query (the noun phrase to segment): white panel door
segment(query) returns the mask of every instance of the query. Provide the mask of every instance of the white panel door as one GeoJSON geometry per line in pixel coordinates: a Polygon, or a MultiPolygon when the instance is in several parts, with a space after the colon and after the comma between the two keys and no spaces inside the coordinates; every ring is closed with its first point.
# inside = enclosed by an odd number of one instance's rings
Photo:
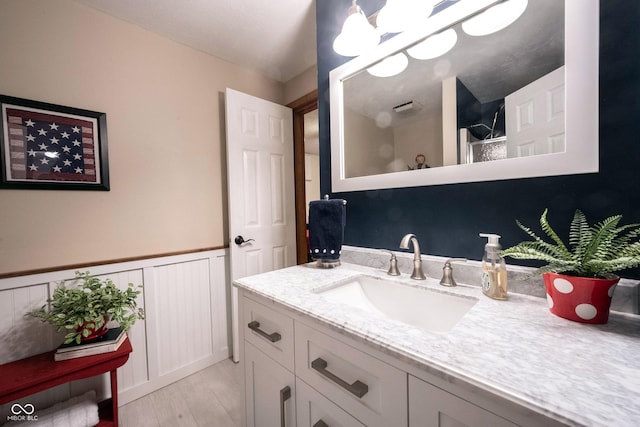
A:
{"type": "MultiPolygon", "coordinates": [[[[296,258],[293,149],[292,109],[233,90],[226,89],[227,156],[229,209],[229,227],[232,280],[243,277],[295,265],[296,258]]],[[[234,287],[232,301],[233,311],[234,361],[238,360],[237,294],[234,287]]]]}
{"type": "Polygon", "coordinates": [[[507,142],[507,158],[564,152],[565,148],[565,67],[563,66],[509,95],[505,99],[506,128],[507,142]]]}

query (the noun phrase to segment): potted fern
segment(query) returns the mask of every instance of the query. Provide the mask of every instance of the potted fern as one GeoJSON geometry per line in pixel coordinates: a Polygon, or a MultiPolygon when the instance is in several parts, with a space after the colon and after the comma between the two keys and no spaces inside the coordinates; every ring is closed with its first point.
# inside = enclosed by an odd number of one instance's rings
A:
{"type": "Polygon", "coordinates": [[[561,239],[548,222],[547,217],[548,210],[545,209],[540,219],[540,227],[551,241],[545,241],[529,228],[516,221],[518,226],[533,239],[524,241],[502,251],[502,255],[517,259],[539,260],[547,264],[535,270],[532,274],[542,274],[545,284],[550,311],[558,316],[582,323],[607,323],[612,294],[620,278],[613,273],[640,265],[640,224],[619,225],[622,215],[612,216],[594,225],[589,225],[585,216],[580,210],[576,210],[570,225],[568,245],[561,239]]]}
{"type": "Polygon", "coordinates": [[[144,319],[144,312],[142,308],[137,307],[136,297],[141,293],[141,285],[136,287],[130,282],[126,290],[121,290],[109,279],[101,280],[87,272],[76,272],[76,281],[81,280],[80,286],[68,286],[63,282],[55,289],[51,298],[39,309],[31,311],[27,315],[37,318],[56,327],[59,332],[63,331],[67,332],[64,343],[78,343],[97,338],[107,332],[107,322],[116,321],[120,327],[127,331],[138,319],[144,319]]]}

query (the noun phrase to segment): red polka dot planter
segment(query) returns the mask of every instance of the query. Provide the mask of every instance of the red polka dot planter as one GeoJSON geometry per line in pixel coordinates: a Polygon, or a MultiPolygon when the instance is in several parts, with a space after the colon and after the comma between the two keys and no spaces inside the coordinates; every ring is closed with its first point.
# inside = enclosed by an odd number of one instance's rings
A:
{"type": "Polygon", "coordinates": [[[544,273],[543,278],[545,283],[548,303],[551,312],[556,315],[577,322],[596,324],[607,324],[612,296],[620,277],[614,275],[609,279],[603,279],[569,276],[553,273],[544,273]]]}

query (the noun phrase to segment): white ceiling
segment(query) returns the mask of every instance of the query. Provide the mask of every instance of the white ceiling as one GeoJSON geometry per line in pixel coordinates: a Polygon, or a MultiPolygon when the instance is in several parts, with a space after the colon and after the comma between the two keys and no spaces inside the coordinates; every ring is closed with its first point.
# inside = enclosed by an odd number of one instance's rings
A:
{"type": "Polygon", "coordinates": [[[153,32],[235,64],[251,68],[277,81],[285,82],[298,75],[316,63],[315,0],[85,0],[74,0],[79,3],[89,6],[153,32]]]}

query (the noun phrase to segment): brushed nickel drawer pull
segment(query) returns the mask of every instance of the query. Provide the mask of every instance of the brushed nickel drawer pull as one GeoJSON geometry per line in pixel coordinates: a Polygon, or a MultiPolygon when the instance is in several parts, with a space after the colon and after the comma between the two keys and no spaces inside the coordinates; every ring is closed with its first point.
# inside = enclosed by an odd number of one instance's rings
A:
{"type": "Polygon", "coordinates": [[[328,363],[320,357],[312,361],[311,365],[313,369],[346,390],[361,399],[368,391],[368,386],[364,383],[358,380],[357,380],[352,384],[350,384],[345,381],[327,370],[328,363]]]}
{"type": "Polygon", "coordinates": [[[275,332],[269,334],[263,331],[258,327],[260,327],[260,323],[256,321],[250,321],[252,322],[248,323],[248,327],[252,330],[268,340],[273,343],[278,341],[281,340],[281,336],[279,333],[275,332]]]}
{"type": "Polygon", "coordinates": [[[312,427],[329,427],[324,421],[320,420],[316,422],[312,427]]]}
{"type": "Polygon", "coordinates": [[[285,386],[284,388],[280,390],[280,411],[281,423],[281,427],[285,427],[285,403],[290,397],[291,399],[291,390],[289,386],[285,386]]]}

